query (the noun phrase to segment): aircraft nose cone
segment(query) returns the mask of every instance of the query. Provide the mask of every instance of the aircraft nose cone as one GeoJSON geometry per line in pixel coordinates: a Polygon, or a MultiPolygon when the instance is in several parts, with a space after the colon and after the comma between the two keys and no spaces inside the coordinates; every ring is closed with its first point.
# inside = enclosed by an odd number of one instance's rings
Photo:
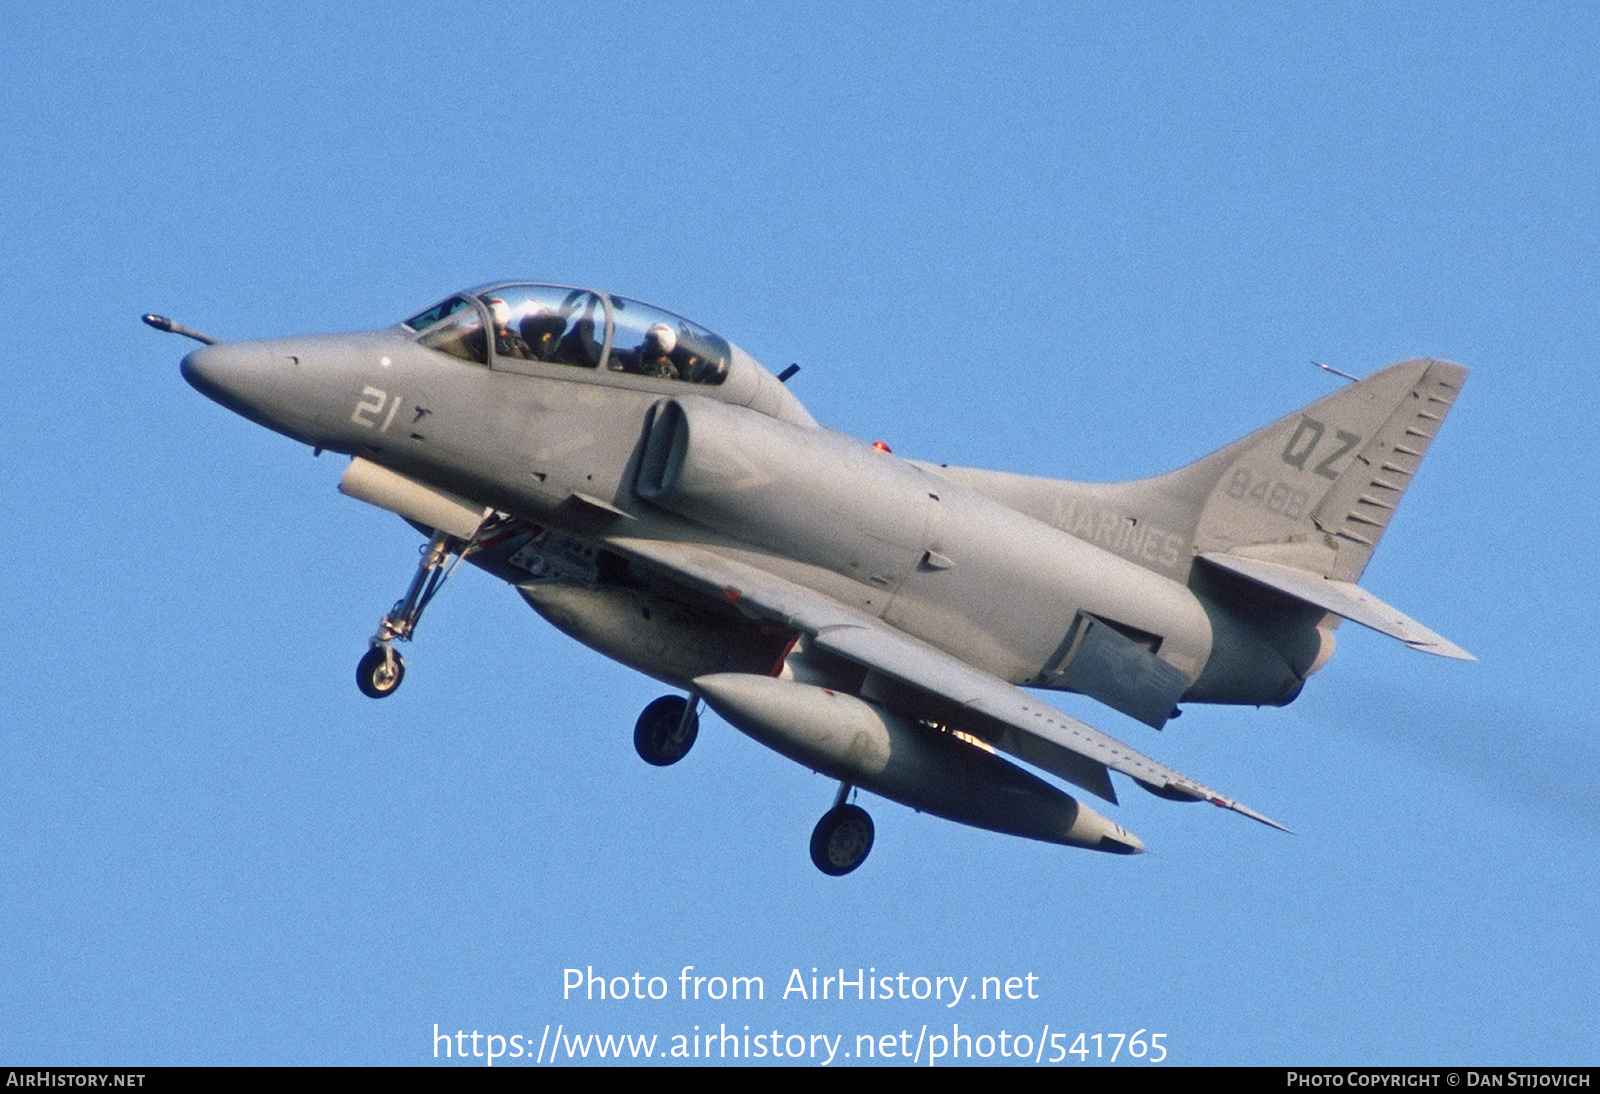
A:
{"type": "Polygon", "coordinates": [[[249,344],[215,344],[200,347],[184,357],[180,365],[180,372],[191,386],[214,401],[242,413],[241,403],[254,404],[263,393],[263,383],[268,377],[262,366],[262,354],[249,344]]]}
{"type": "Polygon", "coordinates": [[[272,343],[245,343],[206,345],[184,356],[179,369],[187,383],[211,400],[255,422],[297,439],[307,439],[314,426],[314,406],[309,412],[305,389],[292,363],[299,360],[272,343]]]}
{"type": "Polygon", "coordinates": [[[219,381],[221,377],[224,353],[220,352],[218,346],[204,346],[185,355],[180,365],[181,374],[188,383],[202,393],[214,399],[221,388],[219,381]]]}

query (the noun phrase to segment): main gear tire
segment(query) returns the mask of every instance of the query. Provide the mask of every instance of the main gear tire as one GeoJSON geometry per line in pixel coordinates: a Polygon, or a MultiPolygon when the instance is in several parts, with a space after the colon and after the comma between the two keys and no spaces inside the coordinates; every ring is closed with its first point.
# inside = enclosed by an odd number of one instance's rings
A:
{"type": "Polygon", "coordinates": [[[813,832],[810,845],[811,858],[818,869],[830,876],[842,876],[855,870],[867,857],[872,847],[875,833],[872,820],[865,810],[853,804],[842,804],[832,809],[821,818],[813,832]]]}
{"type": "Polygon", "coordinates": [[[636,724],[634,735],[634,744],[639,756],[652,766],[665,767],[676,763],[686,755],[696,740],[698,731],[698,712],[688,711],[689,701],[681,696],[669,695],[658,698],[645,707],[636,724]]]}

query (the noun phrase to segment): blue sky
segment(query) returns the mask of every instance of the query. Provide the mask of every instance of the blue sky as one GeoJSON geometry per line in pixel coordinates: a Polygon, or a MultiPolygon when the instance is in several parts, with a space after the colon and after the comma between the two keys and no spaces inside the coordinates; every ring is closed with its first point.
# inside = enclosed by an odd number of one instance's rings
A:
{"type": "Polygon", "coordinates": [[[681,4],[256,5],[232,10],[140,2],[7,14],[0,267],[14,306],[3,354],[13,394],[1,505],[13,552],[0,580],[0,1059],[53,1064],[433,1063],[436,1027],[535,1044],[549,1031],[657,1035],[658,1055],[694,1032],[862,1035],[1086,1036],[1159,1033],[1172,1064],[1594,1063],[1600,1050],[1594,637],[1600,237],[1599,17],[1580,5],[933,4],[919,8],[681,4]],[[137,323],[154,310],[226,339],[384,326],[463,286],[508,276],[595,285],[682,311],[779,369],[821,422],[916,457],[1093,481],[1141,477],[1185,463],[1332,389],[1310,359],[1360,374],[1417,354],[1461,361],[1473,374],[1363,584],[1480,657],[1476,665],[1430,658],[1347,624],[1332,662],[1288,709],[1193,709],[1159,734],[1092,703],[1062,707],[1291,826],[1289,837],[1223,812],[1126,791],[1108,813],[1152,848],[1131,860],[992,836],[871,799],[878,844],[856,875],[829,880],[810,866],[805,841],[835,788],[708,716],[693,755],[667,771],[638,762],[628,733],[658,686],[564,639],[481,573],[453,578],[409,649],[406,687],[380,704],[357,694],[351,672],[377,619],[410,579],[418,537],[398,520],[335,493],[341,466],[207,403],[176,372],[187,344],[137,323]],[[781,997],[794,969],[909,977],[1036,977],[1035,1000],[840,1002],[781,997]],[[663,977],[662,1001],[562,999],[565,969],[663,977]],[[764,978],[765,1000],[682,1001],[680,970],[764,978]]]}

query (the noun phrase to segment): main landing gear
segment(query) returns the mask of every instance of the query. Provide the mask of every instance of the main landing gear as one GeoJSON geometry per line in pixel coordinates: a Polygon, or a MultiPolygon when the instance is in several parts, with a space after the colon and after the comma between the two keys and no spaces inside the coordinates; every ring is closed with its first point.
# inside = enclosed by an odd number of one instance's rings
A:
{"type": "MultiPolygon", "coordinates": [[[[875,830],[869,814],[859,806],[846,802],[853,788],[849,782],[841,782],[833,807],[818,821],[810,840],[810,854],[816,867],[828,876],[842,876],[855,870],[867,857],[873,845],[875,830]]],[[[700,697],[692,693],[688,699],[678,695],[662,696],[647,705],[637,720],[634,732],[634,745],[640,757],[652,766],[665,767],[676,763],[687,754],[697,738],[700,697]]],[[[364,669],[370,659],[379,670],[382,664],[381,651],[376,646],[362,662],[364,669]]]]}
{"type": "Polygon", "coordinates": [[[425,608],[477,539],[463,540],[437,530],[422,550],[422,557],[407,593],[383,618],[369,643],[369,649],[358,663],[355,680],[362,693],[371,698],[383,698],[393,693],[403,680],[405,669],[403,658],[391,647],[394,640],[408,641],[412,636],[425,608]]]}
{"type": "Polygon", "coordinates": [[[845,801],[852,788],[848,782],[842,782],[833,807],[823,816],[814,829],[810,844],[811,857],[818,869],[830,876],[842,876],[856,870],[870,853],[875,834],[873,822],[865,809],[845,801]]]}
{"type": "Polygon", "coordinates": [[[675,694],[658,698],[647,705],[637,721],[634,734],[634,745],[640,757],[653,766],[664,767],[675,763],[684,757],[695,742],[698,731],[698,695],[689,700],[675,694]]]}

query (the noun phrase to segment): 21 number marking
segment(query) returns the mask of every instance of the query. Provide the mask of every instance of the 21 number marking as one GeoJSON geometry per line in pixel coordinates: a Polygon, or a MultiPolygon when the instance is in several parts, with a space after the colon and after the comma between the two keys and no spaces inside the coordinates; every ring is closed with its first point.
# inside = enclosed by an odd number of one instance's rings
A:
{"type": "Polygon", "coordinates": [[[385,391],[366,385],[362,391],[362,398],[351,413],[350,422],[368,429],[376,428],[380,432],[386,432],[392,423],[403,399],[397,394],[391,398],[385,391]],[[380,415],[384,415],[380,426],[378,420],[380,415]]]}

